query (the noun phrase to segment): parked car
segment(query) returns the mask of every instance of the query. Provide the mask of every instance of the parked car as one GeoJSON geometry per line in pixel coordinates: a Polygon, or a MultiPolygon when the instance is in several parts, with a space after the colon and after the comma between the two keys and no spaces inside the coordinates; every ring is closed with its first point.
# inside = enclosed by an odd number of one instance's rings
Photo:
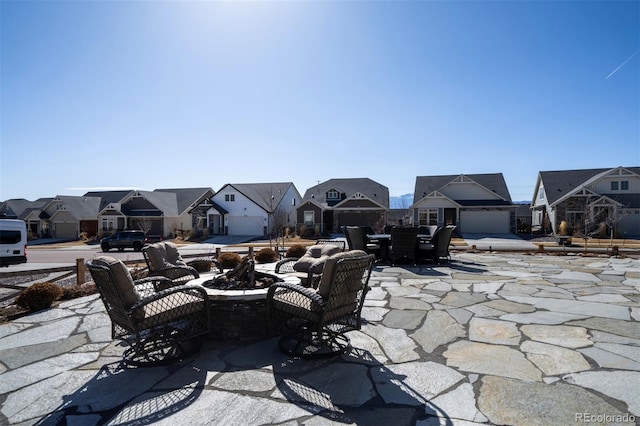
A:
{"type": "Polygon", "coordinates": [[[0,266],[7,266],[27,262],[26,250],[27,240],[26,224],[23,220],[11,219],[0,219],[0,266]]]}
{"type": "Polygon", "coordinates": [[[133,230],[125,230],[123,231],[119,231],[112,235],[104,238],[101,241],[101,248],[103,252],[107,252],[113,248],[122,251],[127,248],[131,248],[136,251],[141,251],[144,245],[149,243],[149,240],[143,231],[133,230]]]}

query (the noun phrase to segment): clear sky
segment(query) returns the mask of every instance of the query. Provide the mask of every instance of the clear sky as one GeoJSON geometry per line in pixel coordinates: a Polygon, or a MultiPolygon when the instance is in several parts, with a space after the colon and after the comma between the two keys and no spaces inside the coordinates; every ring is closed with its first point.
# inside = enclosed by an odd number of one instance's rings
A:
{"type": "Polygon", "coordinates": [[[503,172],[513,201],[531,200],[538,171],[640,165],[640,1],[631,1],[223,1],[0,1],[1,47],[0,199],[81,195],[88,190],[210,187],[217,191],[226,183],[293,182],[300,191],[332,178],[368,177],[388,187],[392,196],[413,193],[416,176],[503,172]]]}

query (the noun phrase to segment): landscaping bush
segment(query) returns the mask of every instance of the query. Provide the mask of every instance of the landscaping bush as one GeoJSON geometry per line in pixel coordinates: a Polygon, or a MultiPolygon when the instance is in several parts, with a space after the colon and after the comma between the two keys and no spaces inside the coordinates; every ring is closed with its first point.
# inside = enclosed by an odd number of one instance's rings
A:
{"type": "Polygon", "coordinates": [[[261,263],[269,263],[274,262],[278,260],[278,256],[275,250],[274,250],[270,248],[264,248],[260,250],[255,254],[255,258],[256,262],[261,263]]]}
{"type": "Polygon", "coordinates": [[[294,244],[288,248],[284,256],[287,258],[291,257],[292,258],[299,258],[303,256],[306,252],[306,247],[300,244],[294,244]]]}
{"type": "Polygon", "coordinates": [[[239,265],[242,260],[241,256],[237,253],[222,253],[217,260],[221,263],[222,268],[227,269],[232,269],[239,265]]]}
{"type": "Polygon", "coordinates": [[[210,271],[212,266],[212,262],[210,260],[206,259],[195,259],[195,260],[187,262],[187,265],[192,267],[199,273],[205,273],[210,271]]]}
{"type": "Polygon", "coordinates": [[[32,311],[36,311],[46,309],[50,307],[54,301],[62,295],[63,291],[58,285],[47,282],[37,283],[27,288],[20,294],[16,300],[17,305],[25,309],[32,311]]]}

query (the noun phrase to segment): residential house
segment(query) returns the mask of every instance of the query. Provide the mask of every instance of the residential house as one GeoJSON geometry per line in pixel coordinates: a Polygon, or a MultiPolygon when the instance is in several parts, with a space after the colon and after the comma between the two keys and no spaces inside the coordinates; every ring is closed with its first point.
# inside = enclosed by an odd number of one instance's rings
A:
{"type": "Polygon", "coordinates": [[[619,236],[640,237],[640,167],[617,167],[613,168],[549,171],[539,172],[532,202],[532,225],[548,233],[588,236],[602,233],[609,234],[610,229],[619,236]]]}
{"type": "Polygon", "coordinates": [[[25,221],[27,225],[27,230],[29,234],[29,238],[33,238],[49,236],[48,222],[48,218],[42,209],[54,198],[41,198],[35,201],[31,201],[24,199],[10,199],[0,203],[0,216],[10,218],[17,218],[25,221]]]}
{"type": "Polygon", "coordinates": [[[389,191],[387,187],[368,178],[339,178],[326,181],[308,189],[305,193],[300,204],[297,208],[297,227],[298,233],[304,227],[314,234],[326,234],[332,232],[339,232],[342,226],[370,226],[380,232],[387,220],[387,213],[389,209],[389,191]]]}
{"type": "Polygon", "coordinates": [[[208,201],[215,193],[212,188],[178,188],[174,189],[157,189],[153,192],[170,193],[175,194],[176,198],[178,216],[176,222],[177,227],[184,232],[187,230],[190,232],[202,233],[207,227],[207,217],[206,212],[208,209],[202,207],[202,203],[208,201]]]}
{"type": "MultiPolygon", "coordinates": [[[[51,200],[42,210],[38,215],[41,229],[47,229],[49,234],[52,238],[75,240],[79,238],[81,233],[85,233],[88,237],[95,236],[98,230],[98,222],[97,217],[100,205],[100,198],[87,196],[70,196],[58,195],[51,200]]],[[[36,219],[33,217],[26,217],[29,222],[36,219]]],[[[37,211],[32,211],[34,216],[37,211]]]]}
{"type": "Polygon", "coordinates": [[[191,230],[191,220],[184,219],[181,223],[178,211],[177,197],[176,193],[132,190],[130,191],[109,191],[85,194],[85,195],[94,194],[102,199],[98,217],[101,233],[111,233],[126,229],[140,229],[150,236],[164,237],[175,235],[180,231],[185,232],[191,230]]]}
{"type": "Polygon", "coordinates": [[[207,213],[208,227],[215,233],[230,235],[265,236],[276,233],[281,229],[295,226],[295,209],[301,200],[301,196],[293,183],[289,182],[281,183],[261,183],[225,184],[211,199],[207,213]]]}
{"type": "Polygon", "coordinates": [[[459,233],[505,233],[516,232],[516,222],[515,211],[517,206],[513,204],[503,176],[500,172],[492,174],[469,174],[433,176],[418,176],[415,183],[414,202],[411,207],[413,223],[419,225],[456,225],[459,233]]]}

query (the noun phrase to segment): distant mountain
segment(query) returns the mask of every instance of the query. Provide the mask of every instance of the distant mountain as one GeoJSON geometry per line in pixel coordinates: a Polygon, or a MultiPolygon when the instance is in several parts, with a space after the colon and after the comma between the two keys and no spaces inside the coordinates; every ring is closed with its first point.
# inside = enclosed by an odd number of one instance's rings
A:
{"type": "Polygon", "coordinates": [[[389,200],[391,209],[407,209],[412,205],[413,201],[413,194],[406,194],[399,196],[390,196],[389,200]]]}

